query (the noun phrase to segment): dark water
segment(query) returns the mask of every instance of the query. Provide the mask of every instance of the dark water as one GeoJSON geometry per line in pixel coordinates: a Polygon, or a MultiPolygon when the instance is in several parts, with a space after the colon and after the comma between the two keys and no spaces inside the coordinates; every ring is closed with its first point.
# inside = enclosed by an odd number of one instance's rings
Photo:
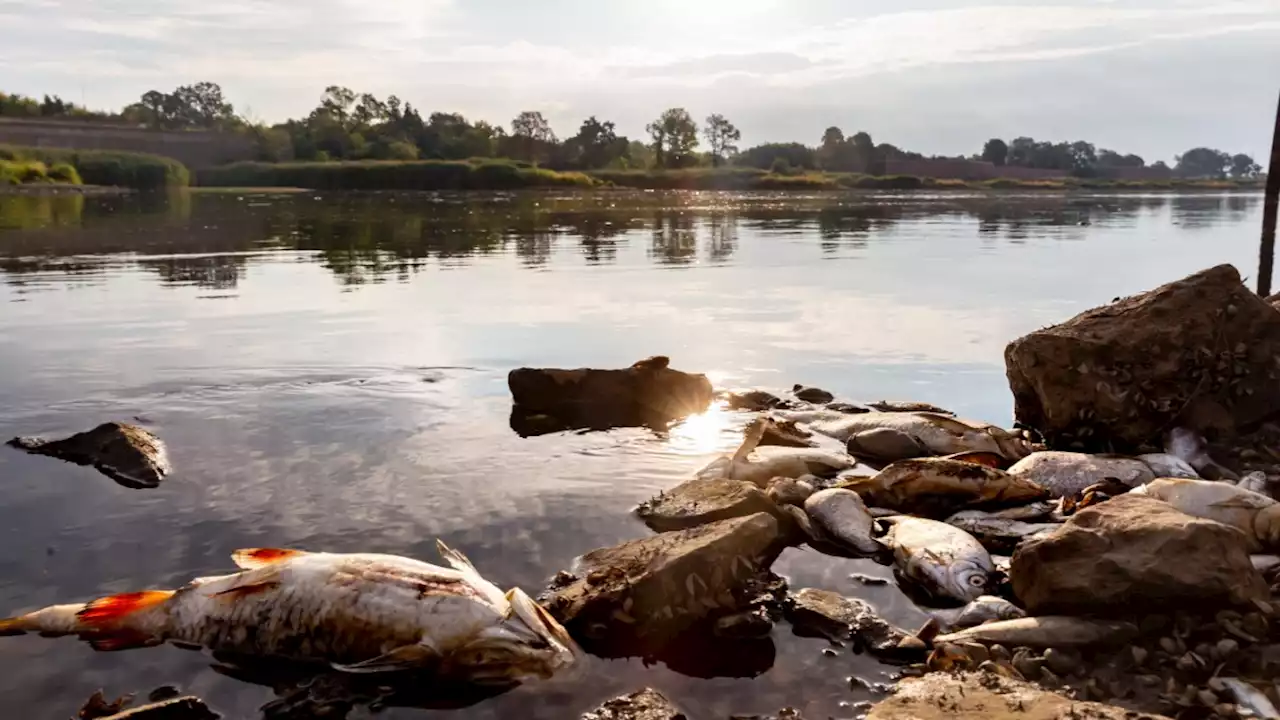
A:
{"type": "MultiPolygon", "coordinates": [[[[521,365],[614,367],[661,352],[679,369],[708,372],[720,386],[820,385],[850,400],[921,399],[990,421],[1011,420],[1001,352],[1007,340],[1096,304],[1226,261],[1253,276],[1261,205],[1259,196],[927,196],[605,193],[592,195],[497,195],[466,199],[420,195],[223,195],[110,199],[0,198],[0,435],[73,433],[106,420],[138,418],[167,441],[177,471],[159,490],[127,490],[90,470],[1,448],[0,612],[134,589],[176,586],[197,575],[227,572],[235,548],[263,546],[398,553],[433,560],[437,536],[465,551],[496,584],[534,590],[585,550],[647,533],[627,512],[635,503],[686,478],[718,453],[735,446],[742,417],[716,410],[659,435],[644,429],[520,439],[509,428],[505,372],[521,365]]],[[[771,712],[789,704],[823,718],[871,695],[844,680],[852,674],[883,682],[888,669],[849,654],[823,658],[824,642],[793,637],[784,625],[755,668],[723,669],[758,677],[689,677],[689,668],[592,659],[572,675],[450,712],[457,717],[568,718],[611,695],[648,685],[661,688],[699,718],[771,712]]],[[[0,695],[9,714],[64,719],[97,687],[120,694],[170,683],[203,696],[229,717],[254,717],[273,692],[212,672],[208,656],[170,647],[100,654],[71,639],[0,638],[0,695]]],[[[874,565],[790,549],[774,567],[797,587],[816,586],[865,597],[896,622],[914,626],[923,616],[893,589],[858,585],[849,573],[886,574],[874,565]]],[[[418,717],[442,711],[391,709],[384,717],[418,717]]]]}

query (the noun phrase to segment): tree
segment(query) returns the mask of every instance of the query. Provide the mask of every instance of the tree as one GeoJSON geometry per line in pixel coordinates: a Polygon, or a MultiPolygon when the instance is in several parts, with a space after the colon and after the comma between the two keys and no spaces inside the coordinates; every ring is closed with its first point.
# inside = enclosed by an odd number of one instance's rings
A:
{"type": "Polygon", "coordinates": [[[1232,156],[1230,164],[1230,173],[1233,178],[1249,178],[1256,177],[1262,170],[1261,166],[1255,162],[1251,156],[1242,153],[1232,156]]]}
{"type": "Polygon", "coordinates": [[[1005,166],[1009,153],[1009,147],[1002,139],[994,138],[987,141],[984,146],[981,157],[985,161],[993,163],[996,166],[1005,166]]]}
{"type": "Polygon", "coordinates": [[[556,137],[547,120],[538,111],[522,111],[511,123],[512,135],[516,140],[516,145],[521,153],[521,159],[536,163],[539,157],[545,156],[546,146],[556,142],[556,137]]]}
{"type": "Polygon", "coordinates": [[[1224,177],[1228,167],[1232,166],[1232,157],[1221,151],[1204,147],[1194,148],[1175,158],[1176,163],[1175,172],[1182,177],[1207,177],[1220,178],[1224,177]]]}
{"type": "Polygon", "coordinates": [[[617,137],[614,123],[609,121],[600,122],[594,115],[582,122],[578,134],[565,142],[566,157],[570,165],[586,169],[597,169],[618,164],[629,154],[630,142],[624,137],[617,137]]]}
{"type": "Polygon", "coordinates": [[[656,166],[663,168],[674,168],[685,167],[692,164],[694,150],[698,144],[698,127],[684,108],[672,108],[663,112],[657,120],[647,126],[646,130],[653,139],[653,147],[655,152],[656,166]]]}
{"type": "Polygon", "coordinates": [[[842,172],[852,172],[858,169],[856,165],[855,150],[852,144],[848,142],[840,128],[833,126],[826,129],[823,134],[820,146],[817,151],[817,162],[824,170],[842,172]]]}
{"type": "Polygon", "coordinates": [[[325,88],[319,109],[323,111],[344,127],[348,127],[350,108],[356,101],[356,93],[347,88],[339,86],[330,86],[325,88]]]}
{"type": "Polygon", "coordinates": [[[814,149],[799,143],[768,143],[746,149],[735,158],[735,164],[746,167],[752,167],[765,170],[772,170],[780,159],[788,169],[816,169],[818,165],[818,156],[814,149]]]}
{"type": "Polygon", "coordinates": [[[707,142],[711,153],[713,166],[719,166],[727,158],[737,153],[738,149],[735,143],[741,139],[741,132],[721,114],[712,114],[706,118],[703,135],[707,142]]]}

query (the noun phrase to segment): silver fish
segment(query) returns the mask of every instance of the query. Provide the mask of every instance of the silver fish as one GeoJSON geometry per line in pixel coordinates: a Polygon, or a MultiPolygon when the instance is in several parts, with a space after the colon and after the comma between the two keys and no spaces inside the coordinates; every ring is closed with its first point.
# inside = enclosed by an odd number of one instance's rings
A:
{"type": "Polygon", "coordinates": [[[1082,647],[1123,642],[1135,636],[1138,630],[1133,623],[1095,620],[1066,616],[1046,616],[1006,620],[985,624],[936,637],[934,643],[960,643],[969,642],[996,643],[1010,647],[1023,646],[1036,648],[1059,647],[1082,647]]]}
{"type": "Polygon", "coordinates": [[[1209,519],[1238,528],[1251,540],[1254,549],[1265,548],[1280,548],[1280,503],[1270,497],[1224,482],[1182,479],[1160,479],[1134,490],[1130,493],[1145,495],[1167,502],[1188,515],[1209,519]]]}
{"type": "Polygon", "coordinates": [[[1266,720],[1280,720],[1280,714],[1265,694],[1249,684],[1237,678],[1219,678],[1236,703],[1240,708],[1249,710],[1256,717],[1266,720]]]}
{"type": "Polygon", "coordinates": [[[1057,523],[1030,523],[998,517],[982,511],[970,510],[956,513],[945,520],[947,524],[954,526],[976,537],[983,537],[1003,539],[1022,539],[1052,532],[1062,527],[1057,523]]]}
{"type": "Polygon", "coordinates": [[[977,626],[987,622],[1022,618],[1027,616],[1025,611],[1003,598],[992,596],[982,596],[961,608],[929,610],[928,614],[937,620],[945,632],[977,626]]]}
{"type": "Polygon", "coordinates": [[[1145,463],[1151,470],[1156,478],[1176,478],[1201,479],[1193,466],[1178,456],[1168,453],[1151,453],[1137,456],[1137,459],[1145,463]]]}
{"type": "Polygon", "coordinates": [[[563,628],[519,588],[504,593],[482,577],[463,555],[438,542],[438,549],[452,569],[392,555],[311,553],[298,550],[250,549],[237,551],[232,557],[243,571],[224,576],[197,578],[178,590],[152,590],[111,595],[85,604],[58,605],[0,621],[0,634],[77,635],[98,650],[115,650],[176,642],[220,651],[330,663],[343,672],[370,673],[429,668],[476,683],[519,681],[531,677],[547,677],[574,662],[578,649],[563,628]]]}
{"type": "Polygon", "coordinates": [[[983,595],[987,588],[994,566],[989,553],[975,538],[961,530],[942,522],[907,516],[897,516],[883,521],[891,526],[882,541],[893,550],[896,569],[905,577],[915,582],[934,596],[967,603],[983,595]]]}
{"type": "Polygon", "coordinates": [[[994,452],[1013,461],[1030,453],[1030,444],[1023,438],[990,424],[932,413],[916,412],[872,412],[855,415],[847,415],[828,410],[794,412],[776,411],[778,416],[801,423],[808,423],[813,431],[847,442],[857,433],[882,429],[892,430],[910,437],[918,445],[934,455],[946,455],[969,451],[994,452]]]}
{"type": "Polygon", "coordinates": [[[1143,461],[1130,458],[1106,457],[1070,452],[1044,451],[1034,453],[1016,463],[1009,470],[1009,474],[1029,480],[1046,489],[1052,497],[1067,497],[1075,495],[1089,487],[1113,478],[1130,487],[1134,487],[1149,482],[1156,477],[1143,461]]]}
{"type": "Polygon", "coordinates": [[[851,457],[823,451],[818,449],[773,447],[761,448],[756,452],[768,424],[768,418],[761,417],[751,422],[745,430],[743,441],[732,456],[723,456],[714,460],[696,474],[699,479],[720,478],[734,479],[750,482],[763,489],[767,488],[769,481],[776,477],[798,478],[807,475],[831,476],[856,464],[851,457]]]}
{"type": "Polygon", "coordinates": [[[1250,556],[1250,560],[1253,567],[1261,573],[1266,573],[1280,568],[1280,555],[1263,555],[1255,554],[1250,556]]]}
{"type": "Polygon", "coordinates": [[[944,458],[920,458],[895,462],[869,480],[850,483],[845,486],[858,492],[874,505],[897,509],[905,513],[937,516],[961,508],[984,504],[1029,502],[1044,499],[1048,493],[1038,485],[989,466],[944,458]]]}
{"type": "Polygon", "coordinates": [[[867,557],[880,557],[889,555],[886,547],[873,538],[874,522],[861,498],[854,492],[842,489],[829,489],[814,493],[804,502],[804,510],[820,536],[835,544],[867,557]]]}
{"type": "Polygon", "coordinates": [[[767,496],[777,505],[790,505],[803,507],[807,499],[815,493],[815,486],[811,475],[796,479],[780,477],[771,480],[766,492],[767,496]]]}

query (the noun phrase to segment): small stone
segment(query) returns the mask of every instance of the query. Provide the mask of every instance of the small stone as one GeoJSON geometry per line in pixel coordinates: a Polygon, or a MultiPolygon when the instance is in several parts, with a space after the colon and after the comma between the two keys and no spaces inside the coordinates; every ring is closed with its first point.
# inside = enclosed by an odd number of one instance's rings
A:
{"type": "Polygon", "coordinates": [[[821,652],[823,656],[830,657],[836,657],[840,654],[832,648],[823,648],[821,652]]]}
{"type": "Polygon", "coordinates": [[[908,636],[901,639],[896,646],[898,651],[905,653],[922,653],[927,650],[927,645],[917,637],[908,636]]]}
{"type": "Polygon", "coordinates": [[[976,643],[964,643],[960,645],[971,659],[975,665],[979,665],[991,659],[990,651],[983,645],[976,643]]]}
{"type": "Polygon", "coordinates": [[[1144,648],[1137,646],[1131,646],[1130,650],[1132,657],[1135,666],[1141,666],[1145,663],[1149,656],[1149,652],[1144,648]]]}
{"type": "Polygon", "coordinates": [[[1263,615],[1267,617],[1273,617],[1276,611],[1272,603],[1262,600],[1255,600],[1254,604],[1263,615]]]}
{"type": "Polygon", "coordinates": [[[1043,686],[1050,688],[1057,688],[1062,686],[1062,679],[1060,678],[1048,668],[1046,667],[1041,669],[1040,676],[1040,681],[1043,686]]]}
{"type": "Polygon", "coordinates": [[[1196,661],[1194,655],[1190,652],[1188,652],[1177,659],[1176,666],[1179,671],[1188,672],[1198,669],[1199,665],[1196,661]]]}
{"type": "Polygon", "coordinates": [[[1005,646],[998,644],[994,644],[989,647],[989,652],[992,659],[997,662],[1004,663],[1011,663],[1012,659],[1012,653],[1005,646]]]}
{"type": "Polygon", "coordinates": [[[1018,650],[1013,656],[1012,663],[1015,669],[1025,677],[1031,679],[1039,677],[1042,669],[1044,665],[1043,660],[1033,657],[1028,649],[1023,648],[1018,650]]]}
{"type": "Polygon", "coordinates": [[[1219,659],[1226,659],[1231,657],[1237,653],[1239,649],[1239,642],[1230,638],[1224,638],[1218,642],[1215,648],[1217,655],[1219,659]]]}
{"type": "Polygon", "coordinates": [[[1205,690],[1200,690],[1197,694],[1197,698],[1201,704],[1211,708],[1220,701],[1215,693],[1207,689],[1205,690]]]}
{"type": "Polygon", "coordinates": [[[1161,678],[1157,675],[1149,674],[1146,674],[1137,676],[1137,682],[1146,687],[1152,687],[1150,688],[1158,687],[1162,682],[1161,678]]]}
{"type": "Polygon", "coordinates": [[[1198,644],[1194,649],[1194,652],[1199,656],[1203,658],[1210,658],[1213,654],[1215,646],[1206,642],[1198,644]]]}
{"type": "Polygon", "coordinates": [[[1224,694],[1228,691],[1225,683],[1221,677],[1212,677],[1207,683],[1207,687],[1216,693],[1224,694]]]}
{"type": "Polygon", "coordinates": [[[1166,636],[1159,639],[1159,644],[1162,650],[1171,655],[1175,655],[1180,653],[1178,641],[1175,638],[1166,636]]]}
{"type": "Polygon", "coordinates": [[[1261,612],[1251,612],[1244,616],[1240,627],[1247,633],[1255,637],[1264,638],[1268,635],[1269,625],[1266,619],[1261,612]]]}
{"type": "Polygon", "coordinates": [[[172,685],[163,685],[151,691],[148,697],[148,702],[155,703],[160,702],[181,696],[181,691],[176,687],[172,685]]]}
{"type": "Polygon", "coordinates": [[[1050,648],[1045,652],[1044,659],[1045,665],[1057,675],[1065,677],[1073,674],[1079,666],[1080,662],[1078,658],[1072,654],[1055,648],[1050,648]]]}
{"type": "Polygon", "coordinates": [[[1221,703],[1213,707],[1214,713],[1221,718],[1231,718],[1237,714],[1237,709],[1236,705],[1229,703],[1221,703]]]}

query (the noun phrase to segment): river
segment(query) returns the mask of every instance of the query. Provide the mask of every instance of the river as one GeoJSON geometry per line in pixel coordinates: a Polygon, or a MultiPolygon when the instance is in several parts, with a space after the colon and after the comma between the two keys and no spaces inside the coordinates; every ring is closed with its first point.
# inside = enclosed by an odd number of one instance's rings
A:
{"type": "MultiPolygon", "coordinates": [[[[1006,425],[1012,418],[1001,353],[1008,340],[1093,306],[1225,261],[1255,277],[1261,195],[550,193],[465,196],[409,194],[230,193],[156,197],[0,197],[0,437],[70,434],[113,419],[145,423],[167,442],[176,471],[158,490],[127,490],[90,470],[0,447],[1,612],[129,590],[180,585],[193,577],[228,572],[233,549],[264,546],[397,553],[434,561],[436,537],[463,551],[496,584],[536,591],[584,551],[648,533],[628,511],[736,445],[745,416],[716,409],[660,433],[639,429],[521,439],[510,428],[506,372],[519,366],[618,367],[657,353],[671,356],[673,368],[707,373],[718,386],[786,389],[797,382],[821,386],[848,400],[917,399],[1006,425]]],[[[569,718],[612,695],[650,685],[667,693],[696,718],[772,713],[787,705],[824,718],[873,695],[848,677],[884,683],[892,670],[847,652],[824,657],[824,641],[797,638],[782,624],[759,653],[723,667],[592,659],[565,677],[452,710],[388,709],[380,717],[569,718]]],[[[8,710],[32,718],[66,718],[98,687],[114,695],[170,684],[200,695],[229,718],[254,717],[273,691],[214,671],[207,655],[168,647],[100,654],[71,639],[0,638],[0,693],[8,710]]],[[[814,586],[863,597],[900,625],[917,626],[924,616],[892,587],[863,587],[850,573],[889,574],[876,565],[791,548],[774,566],[795,588],[814,586]]]]}

